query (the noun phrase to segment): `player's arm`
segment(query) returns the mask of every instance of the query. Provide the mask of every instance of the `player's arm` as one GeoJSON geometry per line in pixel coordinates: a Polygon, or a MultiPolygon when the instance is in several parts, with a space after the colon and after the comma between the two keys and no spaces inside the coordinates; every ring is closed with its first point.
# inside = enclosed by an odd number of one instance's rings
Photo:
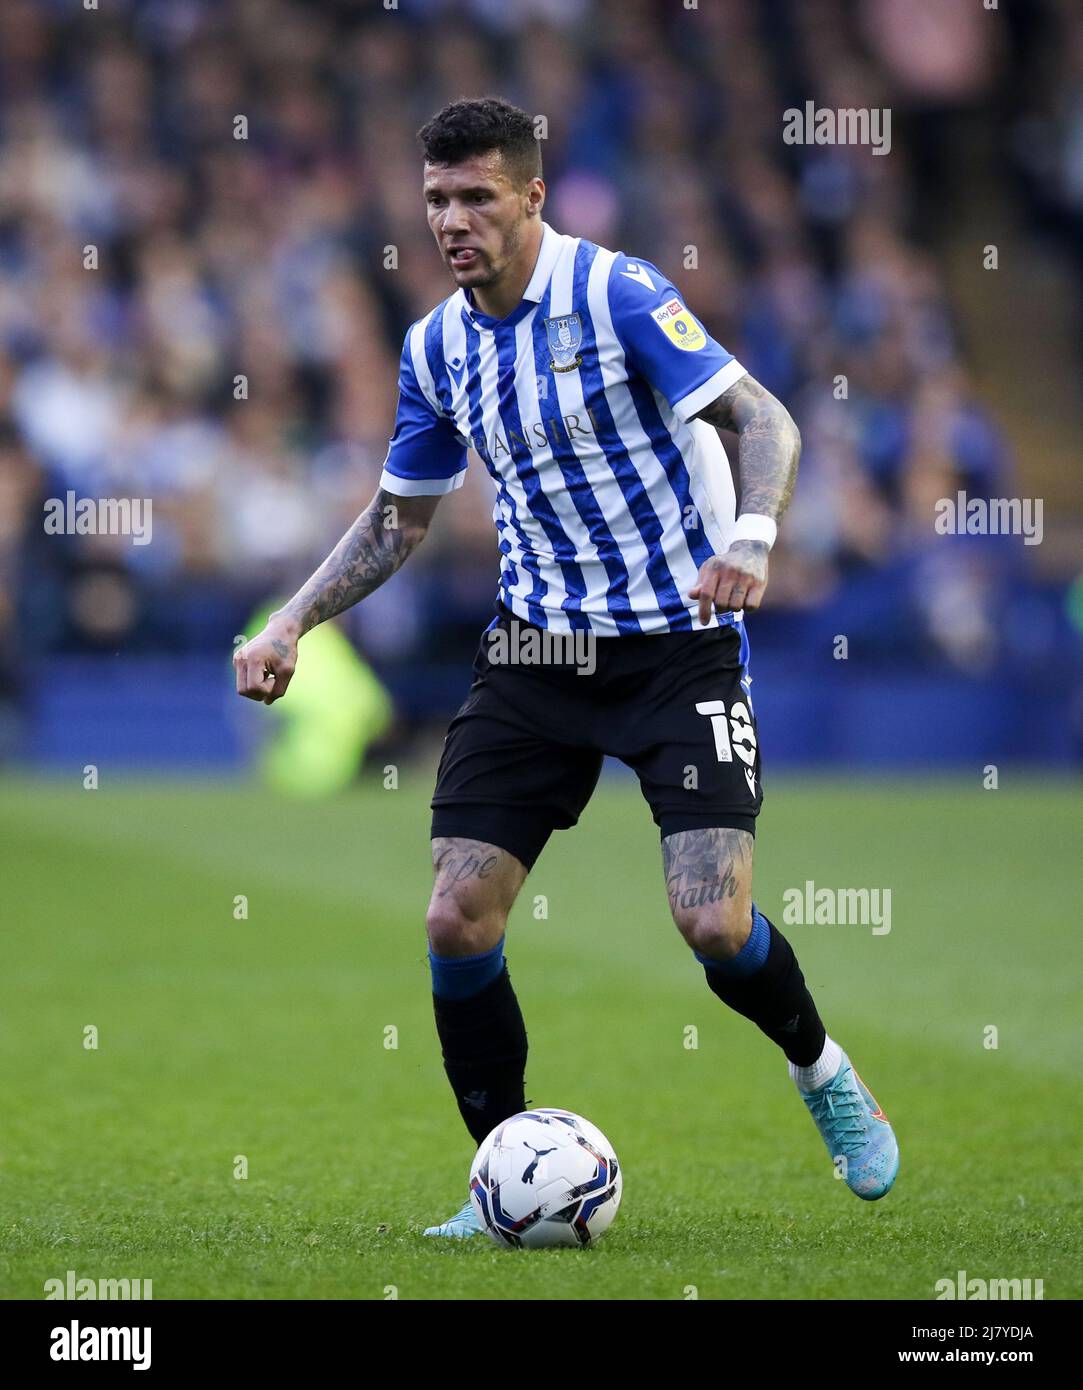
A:
{"type": "Polygon", "coordinates": [[[354,605],[385,582],[423,540],[439,500],[439,495],[397,496],[381,487],[329,556],[288,603],[271,615],[263,631],[236,651],[234,658],[238,694],[269,704],[284,695],[296,665],[298,640],[310,629],[354,605]]]}
{"type": "Polygon", "coordinates": [[[462,486],[467,465],[466,443],[439,403],[427,362],[423,320],[408,330],[400,362],[396,423],[375,497],[318,570],[284,607],[272,615],[264,631],[240,648],[234,657],[238,694],[270,704],[284,694],[296,665],[298,640],[311,628],[357,603],[385,582],[404,562],[423,539],[441,496],[462,486]]]}
{"type": "Polygon", "coordinates": [[[792,495],[800,449],[800,436],[789,414],[706,329],[684,303],[679,291],[649,262],[615,256],[608,281],[608,300],[613,326],[630,364],[667,400],[676,417],[685,422],[700,419],[738,434],[741,510],[729,550],[705,562],[688,597],[699,600],[699,620],[705,624],[710,620],[712,606],[722,612],[759,606],[767,582],[767,555],[776,527],[792,495]]]}
{"type": "Polygon", "coordinates": [[[770,544],[794,491],[801,446],[799,430],[785,407],[749,374],[744,375],[695,416],[719,428],[735,432],[738,437],[738,473],[741,511],[736,525],[737,536],[724,554],[710,558],[702,566],[690,597],[699,599],[699,619],[707,623],[713,606],[718,612],[759,608],[766,587],[770,544]]]}

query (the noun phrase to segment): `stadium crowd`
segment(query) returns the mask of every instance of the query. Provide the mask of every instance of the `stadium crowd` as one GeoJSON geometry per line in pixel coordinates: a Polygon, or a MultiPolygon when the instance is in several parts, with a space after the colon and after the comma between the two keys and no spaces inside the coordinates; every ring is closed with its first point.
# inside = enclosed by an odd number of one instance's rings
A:
{"type": "MultiPolygon", "coordinates": [[[[422,215],[415,129],[449,98],[497,92],[546,117],[547,220],[556,227],[650,259],[672,277],[712,333],[793,410],[805,440],[800,486],[775,554],[763,638],[800,644],[832,631],[867,632],[868,644],[976,669],[992,659],[998,597],[1019,564],[1019,547],[938,547],[930,518],[937,497],[997,495],[1011,484],[1011,455],[991,413],[973,391],[937,245],[959,171],[943,132],[988,102],[1005,60],[978,6],[945,0],[921,23],[901,0],[698,0],[404,0],[366,5],[259,0],[120,0],[102,8],[8,0],[0,10],[0,629],[6,661],[64,651],[227,651],[256,603],[292,589],[317,564],[372,494],[395,413],[397,360],[405,328],[451,290],[422,215]],[[66,494],[153,498],[153,541],[43,534],[42,501],[66,494]],[[781,111],[811,98],[824,107],[892,107],[891,157],[860,147],[784,144],[781,111]]],[[[395,581],[347,617],[350,632],[377,665],[469,650],[492,607],[496,566],[489,479],[476,462],[466,488],[445,502],[432,537],[395,581]]],[[[1075,13],[1071,40],[1057,47],[1050,105],[1067,111],[1054,157],[1066,161],[1056,213],[1070,225],[1083,207],[1083,105],[1077,97],[1083,14],[1075,13]]]]}

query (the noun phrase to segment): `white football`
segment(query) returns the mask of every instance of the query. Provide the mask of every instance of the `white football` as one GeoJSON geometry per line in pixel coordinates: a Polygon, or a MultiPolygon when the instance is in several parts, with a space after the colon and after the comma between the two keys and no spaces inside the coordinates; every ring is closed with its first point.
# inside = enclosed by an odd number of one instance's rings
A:
{"type": "Polygon", "coordinates": [[[611,1144],[595,1126],[577,1114],[561,1109],[535,1108],[512,1116],[496,1127],[480,1145],[470,1171],[470,1193],[477,1218],[495,1244],[513,1247],[587,1246],[596,1242],[612,1223],[622,1198],[622,1174],[611,1144]]]}

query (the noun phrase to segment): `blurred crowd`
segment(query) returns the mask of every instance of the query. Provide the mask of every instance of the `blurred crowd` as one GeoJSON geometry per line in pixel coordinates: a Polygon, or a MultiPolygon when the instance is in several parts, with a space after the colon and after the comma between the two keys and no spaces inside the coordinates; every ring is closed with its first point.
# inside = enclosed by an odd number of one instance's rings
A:
{"type": "MultiPolygon", "coordinates": [[[[8,680],[18,659],[67,651],[224,652],[256,603],[294,590],[372,496],[395,413],[397,360],[405,328],[451,290],[424,220],[415,129],[449,98],[498,92],[546,118],[547,220],[557,228],[651,259],[672,277],[716,337],[793,410],[805,440],[800,487],[775,554],[766,632],[796,642],[817,626],[785,619],[829,614],[834,632],[867,628],[871,643],[979,670],[993,652],[998,595],[1016,580],[1019,546],[938,547],[931,520],[937,497],[1003,495],[1014,487],[1012,457],[994,415],[974,391],[939,249],[967,183],[967,123],[994,117],[1046,122],[1043,166],[1016,170],[1037,213],[1077,255],[1083,206],[1083,9],[1051,0],[996,22],[973,0],[697,0],[370,0],[367,4],[280,0],[114,0],[94,11],[59,0],[6,0],[0,10],[0,631],[8,680]],[[153,498],[153,541],[43,534],[42,501],[75,494],[153,498]],[[892,107],[892,150],[784,144],[781,111],[809,100],[826,107],[892,107]],[[1044,73],[1028,111],[1003,105],[1030,100],[1018,56],[1044,73]]],[[[436,530],[401,575],[347,618],[350,633],[377,666],[456,655],[474,642],[496,592],[490,481],[476,462],[466,488],[443,503],[436,530]]]]}

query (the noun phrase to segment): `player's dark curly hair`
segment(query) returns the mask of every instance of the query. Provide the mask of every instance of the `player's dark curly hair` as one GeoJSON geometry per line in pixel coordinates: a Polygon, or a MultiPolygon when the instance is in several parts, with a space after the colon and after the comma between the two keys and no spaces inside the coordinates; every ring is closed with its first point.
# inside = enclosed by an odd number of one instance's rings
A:
{"type": "Polygon", "coordinates": [[[450,103],[430,119],[417,133],[427,162],[454,165],[476,155],[498,150],[503,154],[505,172],[516,186],[522,186],[532,178],[542,176],[541,150],[532,119],[528,113],[499,97],[486,97],[478,99],[464,99],[450,103]]]}

